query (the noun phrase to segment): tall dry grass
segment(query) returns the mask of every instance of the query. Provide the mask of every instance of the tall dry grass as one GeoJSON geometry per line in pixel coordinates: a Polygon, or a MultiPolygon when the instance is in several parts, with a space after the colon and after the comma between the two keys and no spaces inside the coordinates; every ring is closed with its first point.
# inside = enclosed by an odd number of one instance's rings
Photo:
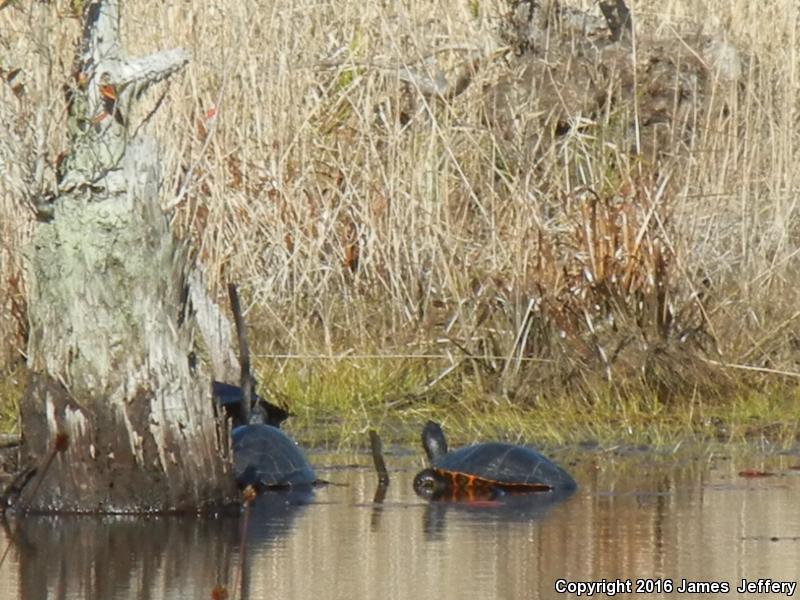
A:
{"type": "MultiPolygon", "coordinates": [[[[237,280],[251,299],[249,320],[260,332],[262,354],[378,353],[433,356],[430,383],[460,375],[486,390],[525,402],[541,393],[578,389],[587,394],[599,382],[620,390],[656,390],[663,398],[729,390],[743,372],[753,378],[797,377],[800,336],[798,169],[798,7],[792,2],[709,1],[673,0],[631,2],[638,41],[665,40],[667,54],[700,32],[738,47],[745,65],[739,82],[709,80],[704,102],[691,112],[691,137],[672,131],[672,145],[659,157],[629,153],[628,119],[636,114],[640,89],[606,115],[586,115],[555,135],[547,116],[519,105],[501,126],[487,116],[486,97],[501,85],[521,87],[516,57],[499,53],[498,29],[509,7],[501,1],[239,2],[124,2],[125,35],[132,53],[182,45],[194,55],[186,72],[167,87],[165,101],[147,128],[163,142],[164,206],[174,206],[174,232],[192,242],[212,288],[221,298],[224,280],[237,280]],[[443,74],[451,80],[467,72],[470,86],[441,100],[421,92],[424,82],[443,74]]],[[[2,240],[0,247],[0,323],[6,348],[23,353],[17,327],[24,304],[22,252],[34,222],[27,200],[37,188],[36,148],[44,149],[43,187],[53,184],[55,159],[64,149],[65,110],[62,94],[79,28],[65,2],[21,4],[0,11],[0,67],[20,69],[26,93],[18,98],[9,85],[2,86],[0,157],[2,240]]],[[[158,99],[154,92],[139,112],[142,118],[158,99]]],[[[571,5],[595,11],[591,1],[571,5]]]]}

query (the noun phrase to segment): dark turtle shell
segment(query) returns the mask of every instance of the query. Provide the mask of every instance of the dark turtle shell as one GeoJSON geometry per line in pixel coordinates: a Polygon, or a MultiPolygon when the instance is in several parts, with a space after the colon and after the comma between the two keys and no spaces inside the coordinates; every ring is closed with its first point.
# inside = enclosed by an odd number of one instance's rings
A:
{"type": "Polygon", "coordinates": [[[533,449],[521,446],[492,442],[462,448],[448,453],[434,460],[431,466],[436,470],[452,476],[462,475],[455,484],[474,485],[484,482],[510,488],[519,487],[522,492],[526,487],[533,491],[544,491],[558,489],[569,489],[577,487],[574,480],[566,471],[533,449]]]}
{"type": "Polygon", "coordinates": [[[253,485],[259,488],[285,488],[314,485],[316,479],[316,475],[300,449],[295,442],[278,428],[264,424],[250,424],[234,428],[232,434],[234,459],[233,464],[236,481],[239,486],[253,485]]]}
{"type": "Polygon", "coordinates": [[[448,452],[446,439],[440,425],[428,421],[423,431],[423,445],[431,463],[431,468],[423,470],[414,479],[414,489],[419,495],[429,498],[491,498],[504,493],[554,492],[568,494],[576,488],[576,483],[568,473],[536,451],[527,447],[503,443],[484,443],[448,452]]]}

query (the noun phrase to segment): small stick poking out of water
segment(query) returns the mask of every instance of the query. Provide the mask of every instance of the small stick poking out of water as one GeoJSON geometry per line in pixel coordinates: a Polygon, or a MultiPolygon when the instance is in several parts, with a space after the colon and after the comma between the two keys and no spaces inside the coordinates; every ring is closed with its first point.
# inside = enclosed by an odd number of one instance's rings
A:
{"type": "Polygon", "coordinates": [[[54,459],[57,454],[65,452],[69,446],[69,436],[64,433],[58,433],[55,437],[52,448],[47,457],[43,466],[39,471],[39,476],[29,496],[29,503],[31,503],[35,497],[54,459]]]}
{"type": "MultiPolygon", "coordinates": [[[[53,442],[53,445],[42,466],[38,468],[25,472],[19,480],[15,479],[11,487],[19,484],[19,489],[13,491],[21,496],[24,487],[37,472],[39,476],[32,489],[28,498],[29,504],[33,501],[38,491],[41,484],[45,477],[57,454],[65,452],[69,446],[69,436],[64,433],[57,433],[53,442]]],[[[8,543],[0,559],[0,566],[1,568],[9,552],[15,537],[10,534],[8,543]]],[[[3,495],[6,496],[12,493],[7,490],[3,495]]],[[[7,498],[1,499],[5,503],[7,498]]]]}
{"type": "Polygon", "coordinates": [[[382,452],[382,442],[376,431],[370,429],[369,433],[372,455],[376,471],[381,485],[388,486],[390,480],[382,452]]]}
{"type": "Polygon", "coordinates": [[[246,542],[249,520],[251,503],[256,499],[257,493],[253,485],[249,485],[242,490],[243,516],[240,538],[239,559],[238,577],[236,578],[235,583],[239,598],[244,598],[244,584],[246,556],[246,542]]]}
{"type": "Polygon", "coordinates": [[[378,477],[378,487],[375,494],[374,503],[383,503],[390,480],[382,452],[382,442],[377,432],[373,430],[369,430],[371,450],[374,464],[378,477]]]}

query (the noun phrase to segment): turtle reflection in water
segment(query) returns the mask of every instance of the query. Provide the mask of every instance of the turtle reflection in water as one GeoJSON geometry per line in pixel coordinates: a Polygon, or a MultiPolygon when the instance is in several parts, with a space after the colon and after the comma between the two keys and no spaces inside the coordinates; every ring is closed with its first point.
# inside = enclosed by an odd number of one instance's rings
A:
{"type": "Polygon", "coordinates": [[[535,493],[554,493],[565,498],[578,487],[572,477],[560,467],[534,450],[526,447],[503,443],[484,443],[448,452],[447,443],[441,427],[430,420],[423,429],[422,443],[432,466],[417,474],[414,480],[414,490],[421,497],[433,500],[493,500],[508,494],[535,493]]]}

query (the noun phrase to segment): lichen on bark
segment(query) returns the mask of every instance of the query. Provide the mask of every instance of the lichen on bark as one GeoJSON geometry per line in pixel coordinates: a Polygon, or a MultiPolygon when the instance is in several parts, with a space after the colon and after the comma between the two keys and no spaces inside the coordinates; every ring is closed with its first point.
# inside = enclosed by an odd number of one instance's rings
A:
{"type": "Polygon", "coordinates": [[[200,510],[226,503],[234,493],[226,462],[227,440],[220,433],[211,400],[211,380],[228,376],[236,364],[229,350],[230,330],[202,289],[202,280],[186,248],[174,239],[160,204],[158,143],[146,136],[130,137],[129,109],[148,87],[178,71],[189,60],[185,51],[174,50],[134,59],[125,57],[119,37],[119,1],[99,0],[84,6],[84,39],[76,61],[75,85],[69,111],[70,148],[54,199],[43,207],[26,260],[29,285],[29,384],[21,407],[25,454],[29,464],[46,455],[57,434],[66,432],[71,441],[68,450],[58,456],[35,494],[23,493],[19,500],[22,510],[122,512],[200,510]]]}

